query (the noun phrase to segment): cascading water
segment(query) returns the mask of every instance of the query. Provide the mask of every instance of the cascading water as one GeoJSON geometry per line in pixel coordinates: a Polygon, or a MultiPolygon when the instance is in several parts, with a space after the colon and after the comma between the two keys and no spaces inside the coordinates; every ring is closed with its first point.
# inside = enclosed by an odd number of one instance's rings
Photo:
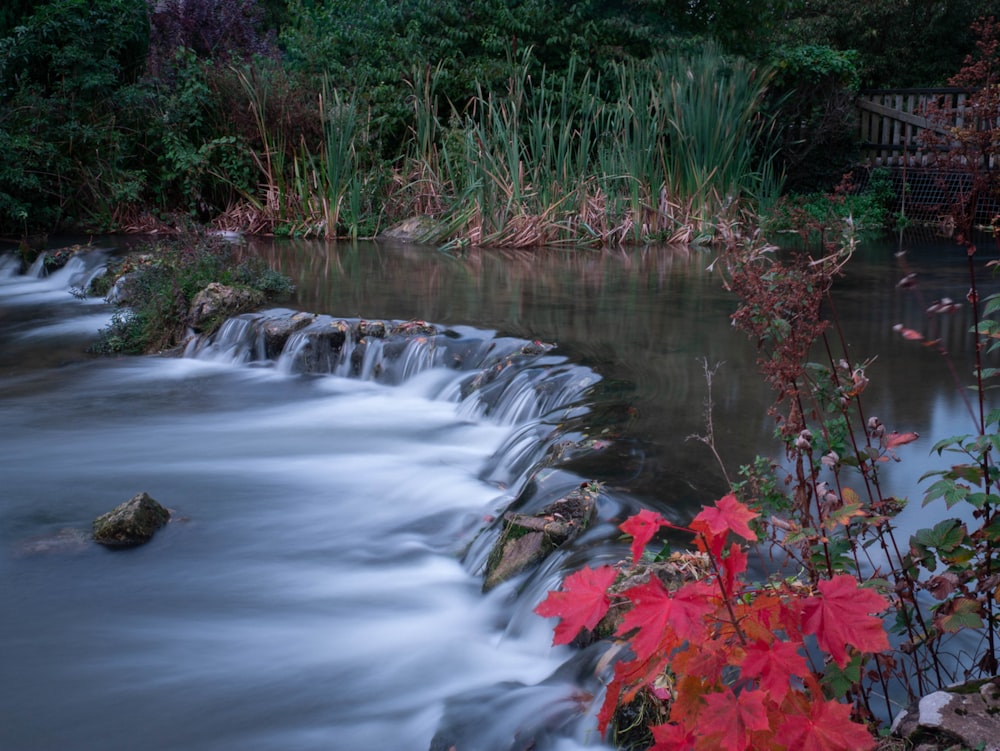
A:
{"type": "MultiPolygon", "coordinates": [[[[560,455],[589,450],[585,418],[599,375],[558,355],[551,346],[464,327],[446,328],[421,322],[369,321],[275,310],[231,319],[213,337],[191,341],[183,358],[89,359],[82,355],[58,368],[37,368],[21,378],[46,382],[0,400],[0,423],[19,437],[6,452],[6,500],[0,511],[5,570],[0,596],[15,609],[0,627],[6,675],[0,694],[0,747],[10,751],[57,749],[142,749],[294,749],[468,749],[495,750],[598,748],[593,701],[600,690],[592,654],[550,649],[550,625],[529,611],[561,577],[560,561],[579,566],[591,547],[608,554],[615,527],[605,519],[542,568],[483,595],[480,575],[491,538],[490,525],[512,502],[538,507],[582,482],[580,476],[553,466],[560,455]],[[175,520],[143,548],[109,553],[85,539],[90,520],[142,489],[173,510],[175,520]]],[[[78,350],[111,315],[108,306],[68,295],[100,257],[94,254],[50,276],[15,276],[3,265],[0,309],[42,304],[76,333],[78,350]]],[[[620,512],[619,500],[606,493],[603,516],[620,512]]],[[[38,332],[34,318],[15,315],[21,330],[38,332]]]]}
{"type": "MultiPolygon", "coordinates": [[[[108,253],[93,250],[68,258],[61,269],[40,260],[25,274],[14,256],[0,256],[0,603],[0,748],[4,751],[222,751],[513,750],[602,748],[592,713],[602,690],[592,653],[550,648],[552,625],[531,611],[566,570],[625,557],[615,524],[643,504],[684,521],[725,490],[713,458],[691,435],[704,433],[704,362],[726,361],[715,380],[715,441],[730,469],[776,450],[766,409],[774,396],[755,375],[754,347],[728,324],[734,302],[707,273],[705,258],[653,246],[619,254],[474,254],[458,260],[428,249],[290,243],[255,248],[299,284],[298,311],[273,311],[231,319],[213,339],[193,342],[186,357],[93,358],[84,352],[113,312],[109,304],[69,294],[102,270],[108,253]],[[594,476],[604,481],[596,523],[530,573],[482,593],[482,576],[504,510],[533,514],[594,476]],[[143,548],[111,552],[89,542],[90,521],[143,489],[174,511],[174,520],[143,548]]],[[[887,425],[936,437],[968,432],[961,401],[926,349],[901,340],[891,326],[923,318],[924,310],[897,288],[892,247],[852,260],[838,300],[839,317],[859,361],[877,354],[868,404],[887,425]],[[901,384],[892,374],[928,373],[901,384]]],[[[968,281],[939,246],[909,258],[927,272],[927,296],[963,298],[968,281]]],[[[884,475],[886,493],[917,499],[918,478],[935,459],[914,443],[884,475]]],[[[910,503],[904,536],[929,523],[919,503],[910,503]]]]}

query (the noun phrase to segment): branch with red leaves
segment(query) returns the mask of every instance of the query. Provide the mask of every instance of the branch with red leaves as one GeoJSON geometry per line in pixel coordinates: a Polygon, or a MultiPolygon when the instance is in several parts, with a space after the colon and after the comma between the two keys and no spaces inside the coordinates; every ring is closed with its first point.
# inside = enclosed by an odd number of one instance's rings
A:
{"type": "Polygon", "coordinates": [[[600,732],[605,733],[619,707],[632,701],[640,690],[670,686],[668,721],[652,727],[653,751],[776,749],[803,751],[860,751],[876,745],[867,726],[852,719],[852,706],[826,695],[818,674],[809,667],[808,653],[822,652],[841,670],[853,661],[890,648],[879,614],[889,603],[873,590],[861,588],[853,577],[841,574],[819,582],[815,589],[787,582],[758,586],[747,581],[748,556],[742,544],[730,539],[734,536],[748,542],[757,540],[748,523],[758,515],[729,494],[698,514],[688,528],[678,527],[652,511],[642,511],[619,527],[632,537],[632,566],[585,568],[567,577],[561,591],[551,591],[535,611],[544,617],[559,617],[553,644],[570,643],[582,630],[594,630],[614,605],[626,609],[614,635],[628,647],[629,657],[617,662],[598,717],[600,732]],[[695,548],[711,562],[705,576],[672,588],[652,573],[646,581],[616,590],[613,583],[638,564],[648,543],[664,526],[693,533],[695,548]]]}

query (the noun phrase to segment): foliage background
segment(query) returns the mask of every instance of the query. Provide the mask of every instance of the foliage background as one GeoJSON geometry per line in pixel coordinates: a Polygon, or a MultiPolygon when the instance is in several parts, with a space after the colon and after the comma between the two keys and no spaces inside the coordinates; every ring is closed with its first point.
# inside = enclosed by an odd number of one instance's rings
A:
{"type": "Polygon", "coordinates": [[[445,119],[451,109],[460,116],[482,96],[508,91],[512,64],[530,47],[531,79],[564,76],[571,67],[591,72],[601,99],[615,100],[616,66],[701,47],[713,39],[724,51],[776,72],[766,108],[781,132],[780,166],[791,189],[831,188],[853,157],[849,102],[858,86],[934,85],[948,80],[974,44],[968,27],[977,16],[1000,11],[1000,0],[892,0],[878,4],[856,0],[698,0],[683,4],[662,0],[375,0],[365,3],[341,0],[11,0],[0,11],[0,233],[11,236],[64,227],[106,230],[149,228],[151,222],[206,222],[255,192],[262,181],[293,183],[307,157],[330,159],[319,101],[325,88],[351,104],[357,116],[353,163],[370,169],[357,207],[368,216],[353,229],[377,227],[385,214],[391,173],[400,167],[413,137],[414,71],[436,69],[435,106],[445,119]]]}

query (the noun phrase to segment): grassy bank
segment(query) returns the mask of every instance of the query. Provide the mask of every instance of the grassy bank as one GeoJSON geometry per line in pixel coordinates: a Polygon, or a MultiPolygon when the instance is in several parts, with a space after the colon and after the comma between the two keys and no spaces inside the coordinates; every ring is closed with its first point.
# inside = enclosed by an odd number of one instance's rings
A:
{"type": "Polygon", "coordinates": [[[317,94],[315,117],[324,137],[318,143],[289,148],[295,133],[267,117],[268,84],[240,75],[262,147],[253,153],[260,177],[259,188],[239,190],[239,197],[217,220],[219,227],[315,237],[365,236],[415,214],[433,218],[421,239],[438,243],[519,247],[552,244],[604,246],[655,239],[685,242],[710,238],[780,188],[770,166],[770,122],[759,113],[767,77],[739,58],[727,57],[711,44],[697,52],[662,56],[644,63],[624,63],[612,69],[610,82],[572,64],[564,73],[533,76],[530,52],[511,64],[506,91],[479,91],[460,109],[439,95],[440,68],[414,69],[410,82],[411,121],[399,157],[386,162],[373,149],[373,112],[364,105],[363,89],[347,93],[325,83],[317,94]]]}

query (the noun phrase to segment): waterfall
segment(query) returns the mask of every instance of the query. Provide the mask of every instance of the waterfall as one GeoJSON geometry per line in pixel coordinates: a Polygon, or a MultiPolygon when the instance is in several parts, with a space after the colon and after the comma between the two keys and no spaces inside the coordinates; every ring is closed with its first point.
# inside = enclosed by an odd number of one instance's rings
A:
{"type": "Polygon", "coordinates": [[[7,494],[0,508],[0,539],[12,574],[3,582],[4,599],[20,603],[4,641],[19,644],[11,674],[25,676],[8,704],[15,721],[0,730],[0,746],[17,751],[40,747],[127,751],[141,732],[150,751],[243,749],[321,751],[362,748],[522,750],[527,743],[542,751],[601,748],[593,713],[601,690],[595,653],[551,648],[551,624],[531,611],[567,570],[614,549],[624,495],[602,491],[600,517],[573,545],[484,595],[481,574],[505,510],[538,508],[579,486],[584,477],[567,463],[590,450],[606,421],[594,413],[603,378],[550,345],[482,329],[409,320],[373,320],[277,309],[232,317],[210,336],[192,337],[180,357],[93,358],[82,353],[112,306],[70,294],[101,272],[100,254],[85,254],[46,274],[42,263],[25,275],[0,258],[0,312],[20,311],[9,318],[20,349],[7,351],[31,377],[7,377],[0,393],[0,424],[6,425],[7,494]],[[177,519],[141,550],[112,556],[88,543],[86,529],[97,514],[140,488],[175,510],[177,519]],[[65,327],[76,360],[49,359],[55,326],[65,327]],[[61,718],[54,724],[35,710],[45,704],[61,718]]]}

